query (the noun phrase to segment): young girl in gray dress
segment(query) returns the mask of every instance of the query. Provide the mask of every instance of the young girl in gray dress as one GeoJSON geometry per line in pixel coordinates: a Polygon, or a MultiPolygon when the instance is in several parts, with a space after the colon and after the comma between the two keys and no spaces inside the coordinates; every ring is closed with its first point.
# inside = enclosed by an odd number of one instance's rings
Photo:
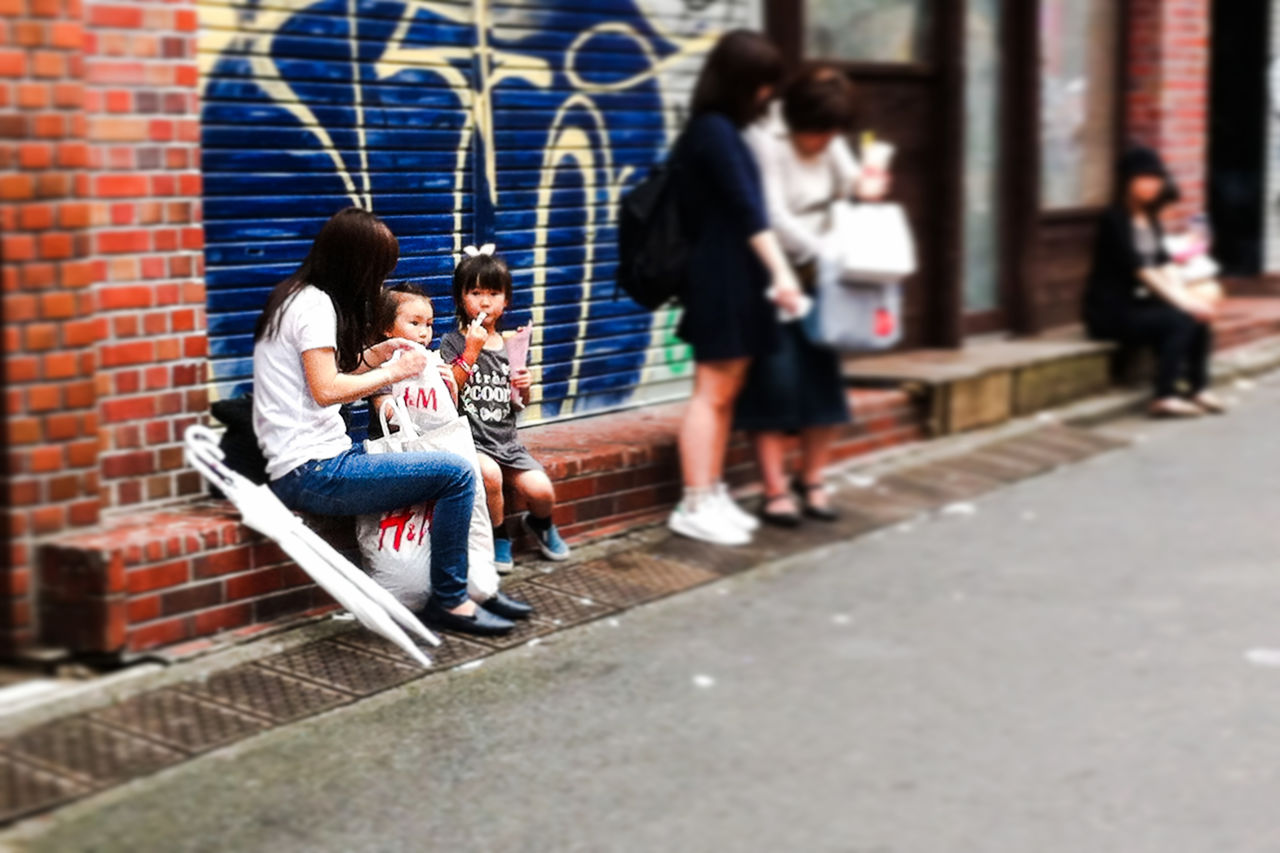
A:
{"type": "Polygon", "coordinates": [[[493,255],[489,243],[479,251],[469,246],[467,256],[456,266],[453,283],[453,298],[460,328],[443,336],[440,347],[441,358],[454,369],[462,411],[468,417],[479,457],[490,515],[494,526],[495,562],[500,572],[512,569],[512,546],[506,530],[504,489],[525,503],[529,511],[522,517],[525,528],[534,536],[544,557],[554,560],[566,560],[571,552],[552,521],[555,498],[554,487],[543,469],[519,440],[516,421],[517,409],[512,400],[512,388],[526,395],[532,383],[528,369],[512,372],[507,355],[505,338],[497,328],[503,313],[512,300],[512,278],[505,263],[493,255]]]}

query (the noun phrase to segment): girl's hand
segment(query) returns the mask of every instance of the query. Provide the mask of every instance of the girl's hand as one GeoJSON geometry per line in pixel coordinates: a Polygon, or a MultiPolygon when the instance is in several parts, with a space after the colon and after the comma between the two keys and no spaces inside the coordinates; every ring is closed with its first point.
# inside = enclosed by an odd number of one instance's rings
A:
{"type": "Polygon", "coordinates": [[[365,361],[372,369],[383,365],[398,351],[415,349],[416,345],[404,338],[392,338],[370,346],[365,352],[365,361]]]}
{"type": "Polygon", "coordinates": [[[383,367],[391,376],[391,382],[397,382],[421,374],[427,365],[427,354],[420,350],[410,347],[396,359],[383,367]]]}
{"type": "Polygon", "coordinates": [[[532,384],[532,378],[530,370],[526,368],[522,368],[513,372],[511,376],[511,384],[513,388],[522,391],[529,389],[532,384]]]}
{"type": "Polygon", "coordinates": [[[455,398],[457,393],[457,388],[452,366],[441,363],[436,365],[437,370],[442,380],[455,398]]]}
{"type": "Polygon", "coordinates": [[[467,328],[465,335],[465,349],[472,357],[473,362],[488,340],[489,331],[483,326],[486,316],[482,313],[475,318],[467,328]]]}

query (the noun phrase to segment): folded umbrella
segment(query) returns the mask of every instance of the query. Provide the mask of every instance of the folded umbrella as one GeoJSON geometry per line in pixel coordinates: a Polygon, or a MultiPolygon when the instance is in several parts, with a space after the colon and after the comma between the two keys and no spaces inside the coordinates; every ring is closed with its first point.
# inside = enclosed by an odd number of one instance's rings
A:
{"type": "Polygon", "coordinates": [[[241,514],[246,525],[274,541],[320,586],[368,628],[396,644],[425,668],[430,668],[431,661],[406,633],[405,628],[432,645],[440,645],[440,640],[403,605],[309,528],[281,502],[267,485],[255,485],[224,465],[216,434],[205,426],[193,425],[184,434],[186,461],[224,493],[241,514]]]}

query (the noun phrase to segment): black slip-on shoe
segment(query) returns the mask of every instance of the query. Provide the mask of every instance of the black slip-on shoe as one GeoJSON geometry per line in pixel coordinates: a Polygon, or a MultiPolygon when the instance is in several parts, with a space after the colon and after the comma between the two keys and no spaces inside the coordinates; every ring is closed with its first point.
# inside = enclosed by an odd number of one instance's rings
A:
{"type": "Polygon", "coordinates": [[[510,620],[486,610],[483,606],[477,605],[474,615],[468,616],[452,613],[432,598],[427,603],[419,615],[428,627],[448,629],[462,633],[485,636],[503,635],[514,629],[515,624],[510,620]]]}
{"type": "Polygon", "coordinates": [[[535,609],[527,603],[511,598],[499,590],[495,595],[483,602],[483,608],[499,616],[509,620],[518,620],[530,618],[535,609]]]}

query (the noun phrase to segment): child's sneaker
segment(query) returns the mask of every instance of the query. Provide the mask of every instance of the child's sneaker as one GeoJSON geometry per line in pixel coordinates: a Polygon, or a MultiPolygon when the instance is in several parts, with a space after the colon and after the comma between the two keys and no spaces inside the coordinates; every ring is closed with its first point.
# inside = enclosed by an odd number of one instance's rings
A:
{"type": "Polygon", "coordinates": [[[494,538],[494,564],[495,568],[499,574],[505,574],[514,571],[512,544],[509,538],[494,538]]]}
{"type": "Polygon", "coordinates": [[[760,526],[759,520],[742,509],[733,499],[725,483],[721,482],[714,487],[712,496],[729,522],[749,533],[755,532],[760,526]]]}
{"type": "Polygon", "coordinates": [[[730,520],[717,500],[712,497],[699,500],[691,510],[689,500],[682,501],[672,512],[668,519],[668,528],[679,535],[717,545],[734,546],[747,545],[751,540],[751,534],[730,520]]]}
{"type": "Polygon", "coordinates": [[[551,522],[545,529],[540,530],[530,522],[529,514],[527,512],[523,517],[523,526],[535,539],[541,552],[546,559],[556,561],[562,561],[568,559],[570,555],[570,548],[561,537],[555,524],[551,522]]]}

